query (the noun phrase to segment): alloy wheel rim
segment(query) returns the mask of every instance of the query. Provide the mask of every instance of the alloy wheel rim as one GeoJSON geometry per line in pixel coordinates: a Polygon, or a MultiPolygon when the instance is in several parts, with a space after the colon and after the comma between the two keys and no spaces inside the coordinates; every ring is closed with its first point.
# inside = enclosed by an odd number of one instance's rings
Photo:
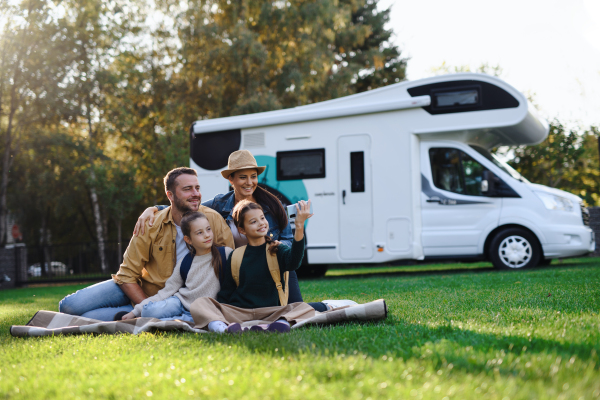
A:
{"type": "Polygon", "coordinates": [[[506,238],[502,241],[499,247],[499,256],[504,265],[510,268],[521,268],[527,264],[531,260],[532,254],[532,248],[530,243],[524,238],[520,236],[514,235],[506,238]]]}

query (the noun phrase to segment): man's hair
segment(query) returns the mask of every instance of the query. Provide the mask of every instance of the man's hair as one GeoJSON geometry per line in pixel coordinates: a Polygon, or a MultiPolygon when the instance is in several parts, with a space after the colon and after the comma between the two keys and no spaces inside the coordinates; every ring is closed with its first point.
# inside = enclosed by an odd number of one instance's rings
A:
{"type": "Polygon", "coordinates": [[[175,183],[176,180],[180,175],[185,174],[197,176],[197,172],[194,169],[186,167],[178,167],[168,172],[164,178],[164,183],[166,191],[174,192],[176,186],[175,183]]]}

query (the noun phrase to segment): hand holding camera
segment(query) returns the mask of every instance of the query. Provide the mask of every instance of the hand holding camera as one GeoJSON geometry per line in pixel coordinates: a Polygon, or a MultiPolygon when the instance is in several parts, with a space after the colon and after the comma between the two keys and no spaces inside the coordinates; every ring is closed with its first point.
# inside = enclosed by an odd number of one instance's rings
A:
{"type": "Polygon", "coordinates": [[[289,219],[295,219],[295,233],[294,237],[296,241],[302,240],[304,236],[304,224],[307,219],[313,216],[311,200],[306,201],[300,200],[299,202],[293,205],[287,207],[287,211],[289,219]]]}

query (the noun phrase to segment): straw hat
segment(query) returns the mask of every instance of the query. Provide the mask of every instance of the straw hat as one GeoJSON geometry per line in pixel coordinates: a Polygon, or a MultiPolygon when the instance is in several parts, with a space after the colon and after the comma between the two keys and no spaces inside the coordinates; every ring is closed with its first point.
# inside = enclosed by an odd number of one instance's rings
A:
{"type": "Polygon", "coordinates": [[[230,154],[228,161],[228,169],[221,171],[222,176],[227,179],[228,179],[231,174],[236,171],[250,168],[257,169],[258,175],[264,172],[267,166],[257,166],[256,160],[250,151],[246,150],[239,150],[230,154]]]}

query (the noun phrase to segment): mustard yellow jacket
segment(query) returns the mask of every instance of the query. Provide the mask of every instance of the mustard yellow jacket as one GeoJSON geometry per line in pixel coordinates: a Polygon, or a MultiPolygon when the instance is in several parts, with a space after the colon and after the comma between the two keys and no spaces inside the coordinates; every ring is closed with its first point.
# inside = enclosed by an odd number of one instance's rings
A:
{"type": "MultiPolygon", "coordinates": [[[[117,274],[112,275],[113,280],[120,285],[124,283],[138,283],[147,296],[153,296],[164,287],[166,281],[171,275],[176,265],[176,226],[172,218],[171,206],[156,214],[154,223],[152,227],[147,226],[144,235],[133,236],[125,252],[123,261],[117,274]]],[[[225,221],[219,213],[207,207],[200,205],[198,210],[206,215],[214,234],[214,241],[217,246],[235,247],[232,233],[225,221]]]]}

